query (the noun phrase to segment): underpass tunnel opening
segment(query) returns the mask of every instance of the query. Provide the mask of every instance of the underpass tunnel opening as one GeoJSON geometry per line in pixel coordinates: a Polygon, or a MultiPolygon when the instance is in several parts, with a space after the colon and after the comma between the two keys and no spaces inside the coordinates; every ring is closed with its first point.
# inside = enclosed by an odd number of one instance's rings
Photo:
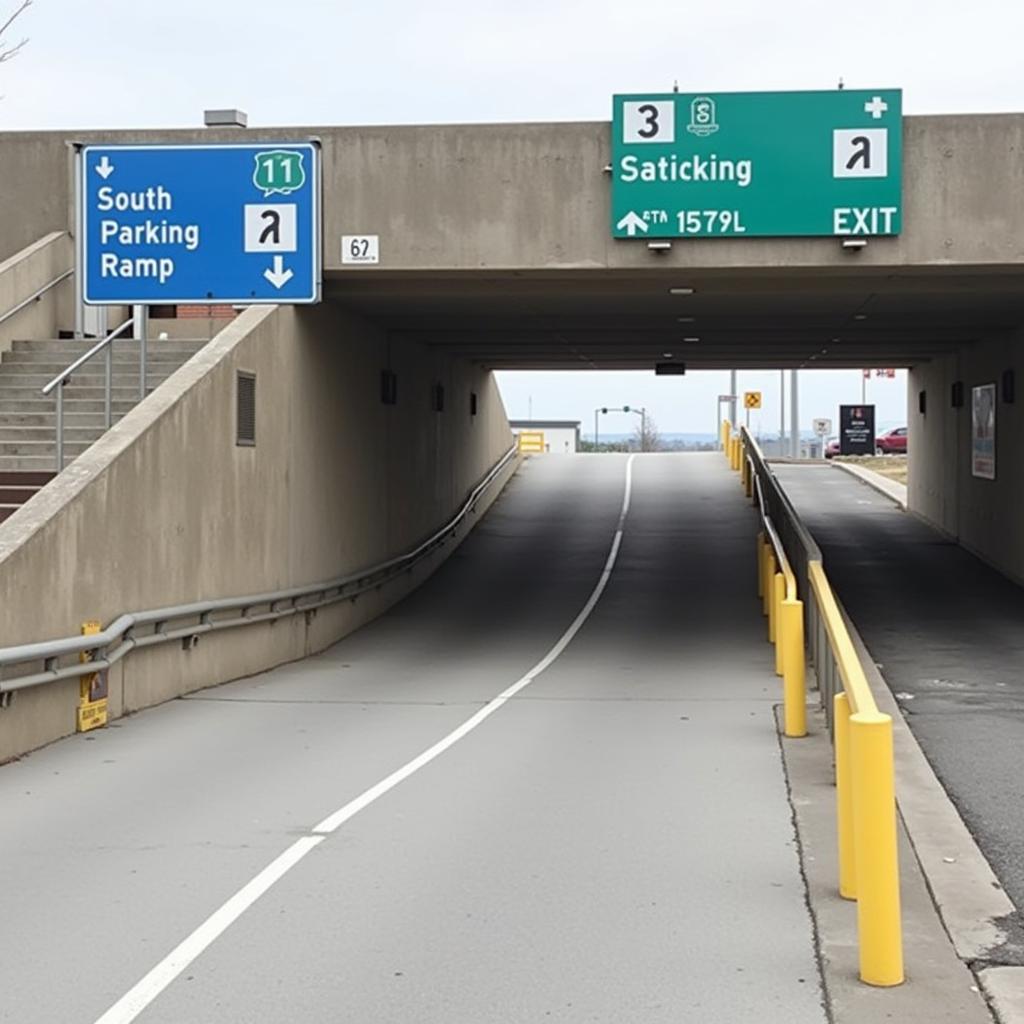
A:
{"type": "Polygon", "coordinates": [[[498,378],[508,419],[516,424],[551,423],[540,450],[563,451],[599,440],[630,443],[641,426],[638,415],[610,410],[651,406],[653,425],[661,435],[694,434],[693,444],[708,440],[721,416],[745,424],[744,391],[761,391],[763,405],[750,418],[770,454],[783,426],[790,448],[793,437],[789,371],[799,371],[798,427],[802,454],[818,454],[839,432],[840,404],[874,405],[876,434],[906,430],[909,508],[1013,575],[1024,580],[1024,533],[1009,511],[1022,496],[1015,467],[1024,438],[1014,399],[1024,321],[1024,276],[1017,266],[888,266],[864,262],[853,252],[847,265],[761,268],[654,267],[650,269],[512,270],[444,272],[330,271],[324,288],[328,301],[381,326],[390,341],[411,341],[436,357],[463,360],[498,378]],[[992,539],[991,521],[999,521],[1014,540],[1009,550],[992,539]],[[996,410],[986,429],[975,425],[975,405],[996,410]],[[735,416],[716,400],[737,391],[735,416]],[[698,403],[701,411],[690,422],[679,413],[698,403]],[[827,435],[817,434],[818,420],[831,420],[827,435]],[[686,376],[654,376],[658,367],[686,376]],[[528,373],[548,375],[525,386],[528,373]],[[780,416],[779,391],[784,391],[785,414],[780,416]],[[644,380],[641,392],[629,381],[644,380]]]}
{"type": "Polygon", "coordinates": [[[411,341],[438,357],[462,360],[497,374],[508,417],[514,424],[551,423],[542,450],[565,452],[603,441],[620,443],[650,427],[675,442],[713,443],[722,417],[749,424],[770,448],[784,436],[801,438],[800,454],[817,454],[839,431],[840,404],[874,405],[877,431],[908,428],[909,370],[951,358],[986,338],[1014,330],[1024,319],[1018,273],[954,274],[946,270],[896,273],[852,263],[848,271],[830,269],[719,271],[681,269],[442,273],[336,272],[327,277],[328,300],[381,326],[391,343],[411,341]],[[759,404],[749,411],[743,404],[747,392],[758,392],[759,404]],[[795,412],[790,371],[799,371],[795,412]]]}

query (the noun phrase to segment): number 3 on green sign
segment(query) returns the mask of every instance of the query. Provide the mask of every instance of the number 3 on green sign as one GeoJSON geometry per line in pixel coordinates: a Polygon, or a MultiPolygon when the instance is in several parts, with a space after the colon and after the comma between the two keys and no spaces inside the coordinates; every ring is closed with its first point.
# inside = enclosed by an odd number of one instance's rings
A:
{"type": "Polygon", "coordinates": [[[670,100],[640,100],[638,101],[624,101],[623,106],[623,142],[628,143],[674,143],[675,127],[675,103],[670,100]]]}

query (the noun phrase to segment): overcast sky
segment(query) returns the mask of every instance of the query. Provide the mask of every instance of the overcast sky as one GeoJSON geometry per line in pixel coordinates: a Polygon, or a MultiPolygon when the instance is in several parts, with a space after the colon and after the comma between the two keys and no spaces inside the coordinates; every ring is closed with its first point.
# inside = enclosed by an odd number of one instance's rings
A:
{"type": "MultiPolygon", "coordinates": [[[[613,92],[669,90],[677,79],[682,91],[762,90],[834,88],[841,75],[848,87],[902,87],[907,114],[1021,110],[1024,105],[1021,40],[1024,35],[1024,5],[1006,0],[929,0],[864,0],[852,5],[817,0],[717,0],[713,2],[566,0],[459,0],[453,2],[290,0],[287,4],[248,0],[104,0],[99,5],[65,0],[36,0],[10,33],[9,42],[28,36],[30,44],[15,60],[0,67],[0,129],[191,126],[200,124],[204,107],[239,107],[249,112],[251,125],[419,123],[609,119],[613,92]]],[[[584,376],[504,375],[510,415],[525,415],[532,394],[534,415],[590,420],[595,404],[630,402],[652,406],[664,431],[699,431],[712,421],[715,395],[726,390],[724,374],[694,374],[684,379],[656,380],[650,375],[584,376]]],[[[859,400],[859,376],[848,371],[834,375],[803,374],[801,421],[832,413],[840,400],[859,400]]],[[[871,382],[882,423],[904,420],[903,375],[897,382],[871,382]]],[[[765,390],[765,427],[778,423],[778,373],[741,375],[741,385],[765,390]]],[[[0,11],[13,11],[17,0],[0,0],[0,11]]]]}

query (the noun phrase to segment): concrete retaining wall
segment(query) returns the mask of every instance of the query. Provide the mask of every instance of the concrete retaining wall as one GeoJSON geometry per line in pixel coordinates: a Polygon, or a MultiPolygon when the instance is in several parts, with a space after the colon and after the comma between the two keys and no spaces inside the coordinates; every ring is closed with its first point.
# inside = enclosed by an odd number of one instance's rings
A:
{"type": "MultiPolygon", "coordinates": [[[[445,521],[512,442],[505,414],[492,374],[466,364],[439,359],[417,345],[390,343],[379,329],[326,306],[311,308],[251,308],[0,528],[0,605],[4,610],[0,647],[74,634],[86,618],[109,622],[120,613],[317,582],[370,566],[411,547],[445,521]],[[235,381],[239,369],[257,374],[256,447],[235,444],[235,381]],[[399,377],[399,404],[385,407],[380,401],[380,372],[389,365],[399,377]],[[445,384],[445,410],[432,411],[430,388],[436,381],[445,384]],[[470,392],[478,395],[478,415],[470,416],[470,392]]],[[[303,616],[208,636],[190,653],[175,643],[130,654],[111,674],[111,709],[115,715],[297,658],[321,649],[399,599],[440,563],[443,553],[374,595],[324,609],[308,624],[303,616]]],[[[24,690],[0,716],[0,761],[74,731],[77,681],[24,690]]]]}
{"type": "Polygon", "coordinates": [[[909,508],[1016,581],[1024,583],[1024,532],[1021,528],[1020,510],[1024,505],[1024,475],[1020,467],[1019,453],[1024,447],[1024,359],[1021,354],[1024,333],[1018,332],[963,348],[957,353],[911,369],[908,380],[908,396],[910,469],[908,491],[909,508]],[[972,476],[972,387],[991,383],[997,385],[996,434],[996,480],[989,480],[972,476]],[[1013,370],[1017,389],[1016,401],[1009,403],[1002,399],[1001,379],[1005,370],[1013,370]],[[958,409],[951,405],[952,386],[957,380],[963,383],[964,405],[958,409]],[[926,391],[926,414],[919,413],[919,392],[926,391]]]}

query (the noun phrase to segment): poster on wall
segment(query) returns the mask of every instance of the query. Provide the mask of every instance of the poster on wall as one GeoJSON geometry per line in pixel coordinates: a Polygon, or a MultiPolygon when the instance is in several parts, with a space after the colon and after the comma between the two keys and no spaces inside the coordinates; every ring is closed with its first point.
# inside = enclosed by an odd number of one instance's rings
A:
{"type": "Polygon", "coordinates": [[[974,387],[972,391],[972,476],[980,478],[994,480],[996,475],[995,456],[995,437],[996,385],[993,383],[974,387]]]}

